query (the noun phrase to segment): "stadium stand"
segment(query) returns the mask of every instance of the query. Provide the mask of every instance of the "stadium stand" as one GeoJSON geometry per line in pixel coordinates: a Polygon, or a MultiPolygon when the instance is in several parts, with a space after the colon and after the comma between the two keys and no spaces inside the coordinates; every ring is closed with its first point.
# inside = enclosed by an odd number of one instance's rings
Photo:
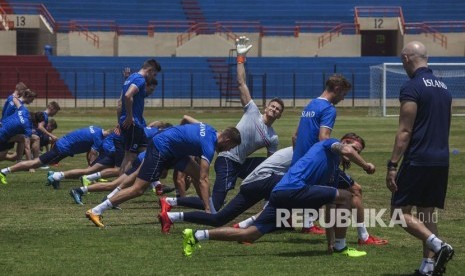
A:
{"type": "Polygon", "coordinates": [[[33,90],[38,93],[38,98],[71,98],[72,96],[69,91],[68,87],[64,82],[59,73],[46,56],[23,56],[19,57],[15,56],[0,56],[1,63],[0,66],[0,97],[5,98],[12,92],[17,82],[22,81],[28,85],[33,90]]]}
{"type": "MultiPolygon", "coordinates": [[[[385,62],[398,62],[398,57],[379,57],[333,58],[329,57],[313,58],[296,57],[292,58],[256,58],[250,57],[247,66],[249,85],[254,96],[269,98],[274,97],[306,99],[317,97],[323,89],[325,78],[334,73],[339,73],[344,75],[353,82],[354,88],[351,97],[358,99],[369,98],[369,66],[375,65],[385,62]]],[[[158,98],[162,97],[171,98],[218,98],[219,93],[225,93],[226,86],[221,86],[220,77],[224,82],[227,78],[227,74],[231,74],[232,86],[235,86],[235,65],[228,63],[228,59],[213,59],[204,57],[176,58],[166,58],[162,57],[157,59],[161,64],[163,69],[161,74],[157,77],[159,85],[158,91],[163,90],[165,94],[157,93],[151,97],[158,98]]],[[[70,89],[73,96],[90,99],[95,98],[119,98],[122,81],[122,71],[124,67],[131,67],[133,72],[137,70],[146,58],[134,57],[65,57],[53,56],[49,58],[53,65],[60,73],[61,77],[70,89]]],[[[465,58],[449,57],[432,57],[430,62],[465,62],[465,58]]]]}
{"type": "MultiPolygon", "coordinates": [[[[322,21],[353,22],[354,6],[401,6],[406,20],[410,22],[463,20],[463,12],[465,8],[465,2],[460,0],[436,1],[412,1],[392,0],[388,2],[381,0],[369,0],[347,1],[343,0],[309,1],[290,0],[285,2],[276,0],[257,0],[252,2],[245,0],[227,0],[223,1],[209,0],[181,0],[135,1],[131,2],[119,0],[113,1],[111,5],[104,1],[93,1],[89,0],[75,1],[31,0],[14,0],[6,3],[43,3],[57,21],[82,20],[113,20],[118,24],[145,24],[152,20],[192,20],[198,22],[234,21],[258,21],[263,25],[284,25],[291,26],[300,21],[322,21]]],[[[17,8],[14,13],[28,13],[27,11],[17,8]]]]}

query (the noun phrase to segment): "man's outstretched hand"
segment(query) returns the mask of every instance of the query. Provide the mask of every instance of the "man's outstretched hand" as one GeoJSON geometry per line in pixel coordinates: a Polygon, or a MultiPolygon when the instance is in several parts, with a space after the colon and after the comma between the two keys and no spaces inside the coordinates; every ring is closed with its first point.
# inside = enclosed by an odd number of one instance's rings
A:
{"type": "Polygon", "coordinates": [[[252,47],[252,46],[250,43],[250,39],[244,36],[240,36],[240,37],[236,39],[236,46],[237,54],[240,55],[245,56],[247,53],[252,47]]]}

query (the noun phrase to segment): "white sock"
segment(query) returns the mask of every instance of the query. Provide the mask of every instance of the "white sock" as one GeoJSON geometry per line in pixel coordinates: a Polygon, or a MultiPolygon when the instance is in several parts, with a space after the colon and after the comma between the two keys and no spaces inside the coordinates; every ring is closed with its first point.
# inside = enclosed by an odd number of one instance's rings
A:
{"type": "Polygon", "coordinates": [[[183,221],[183,212],[168,212],[167,214],[171,222],[176,222],[183,221]]]}
{"type": "Polygon", "coordinates": [[[96,172],[98,173],[94,173],[86,176],[82,176],[84,177],[88,180],[92,181],[97,180],[101,178],[101,174],[100,172],[96,172]]]}
{"type": "Polygon", "coordinates": [[[209,239],[209,235],[208,230],[198,230],[196,231],[195,231],[194,235],[197,240],[198,241],[207,240],[209,239]]]}
{"type": "Polygon", "coordinates": [[[215,208],[211,197],[210,196],[209,201],[210,213],[212,214],[216,214],[217,212],[215,208]]]}
{"type": "Polygon", "coordinates": [[[423,258],[421,265],[420,264],[419,272],[426,275],[431,275],[428,273],[431,273],[434,269],[434,260],[431,258],[423,258]]]}
{"type": "Polygon", "coordinates": [[[111,198],[113,196],[121,190],[118,186],[117,188],[115,188],[108,196],[107,194],[107,199],[111,198]]]}
{"type": "Polygon", "coordinates": [[[361,223],[357,223],[357,230],[359,239],[363,240],[361,241],[366,241],[369,237],[369,235],[367,231],[366,227],[363,222],[361,223]]]}
{"type": "Polygon", "coordinates": [[[60,181],[60,180],[64,179],[64,173],[62,172],[54,172],[52,176],[54,180],[60,181]]]}
{"type": "Polygon", "coordinates": [[[0,172],[5,175],[9,174],[11,172],[9,167],[3,169],[2,168],[0,172]]]}
{"type": "Polygon", "coordinates": [[[246,219],[246,220],[239,222],[239,228],[243,229],[247,228],[253,224],[256,219],[256,217],[255,216],[251,216],[251,217],[246,219]]]}
{"type": "Polygon", "coordinates": [[[303,222],[303,228],[310,228],[314,226],[313,222],[313,218],[307,218],[309,219],[304,219],[303,222]]]}
{"type": "Polygon", "coordinates": [[[437,238],[435,234],[432,234],[427,238],[426,243],[429,248],[436,253],[441,249],[441,246],[443,242],[438,237],[437,238]]]}
{"type": "Polygon", "coordinates": [[[152,188],[155,188],[159,185],[161,185],[161,182],[159,181],[155,181],[151,183],[152,188]]]}
{"type": "Polygon", "coordinates": [[[334,245],[334,249],[339,251],[340,250],[344,249],[346,246],[346,239],[337,239],[336,237],[334,245]]]}
{"type": "Polygon", "coordinates": [[[175,197],[166,197],[166,200],[169,205],[173,206],[177,206],[177,198],[175,197]]]}
{"type": "Polygon", "coordinates": [[[92,213],[97,214],[95,215],[100,215],[106,210],[113,207],[113,206],[109,199],[106,200],[97,206],[92,209],[92,213]]]}
{"type": "Polygon", "coordinates": [[[88,191],[88,187],[86,186],[82,186],[84,187],[80,187],[80,190],[84,193],[82,194],[86,194],[88,191]]]}

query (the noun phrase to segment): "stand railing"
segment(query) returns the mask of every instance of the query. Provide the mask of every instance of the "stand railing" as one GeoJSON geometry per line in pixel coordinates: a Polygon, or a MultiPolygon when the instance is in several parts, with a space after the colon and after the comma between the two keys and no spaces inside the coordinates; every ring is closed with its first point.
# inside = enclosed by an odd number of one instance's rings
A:
{"type": "MultiPolygon", "coordinates": [[[[405,33],[405,22],[402,10],[402,8],[397,6],[356,6],[354,9],[354,18],[356,26],[360,26],[359,18],[362,17],[398,17],[400,21],[402,32],[405,33]]],[[[359,28],[358,31],[359,34],[359,28]]]]}

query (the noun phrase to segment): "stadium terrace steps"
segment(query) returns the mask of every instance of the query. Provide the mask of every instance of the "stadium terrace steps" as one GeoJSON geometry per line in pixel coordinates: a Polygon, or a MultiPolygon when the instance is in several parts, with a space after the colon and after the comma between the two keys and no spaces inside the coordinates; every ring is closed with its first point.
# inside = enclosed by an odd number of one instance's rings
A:
{"type": "MultiPolygon", "coordinates": [[[[291,0],[284,2],[280,0],[258,0],[254,1],[244,0],[227,1],[207,0],[173,0],[137,1],[130,3],[123,0],[114,0],[110,6],[104,1],[95,1],[89,0],[73,1],[39,0],[10,0],[6,3],[43,3],[56,21],[83,20],[113,20],[118,24],[144,25],[153,20],[168,20],[185,21],[190,19],[200,22],[235,21],[258,21],[265,26],[294,26],[296,21],[335,21],[347,23],[354,22],[354,7],[359,6],[401,6],[406,22],[441,21],[463,21],[463,11],[465,7],[465,2],[461,0],[433,1],[416,1],[392,0],[387,3],[383,0],[369,0],[349,1],[343,0],[305,1],[291,0]]],[[[18,9],[14,13],[30,13],[27,9],[18,9]]]]}
{"type": "Polygon", "coordinates": [[[22,81],[33,91],[37,92],[39,98],[73,98],[67,86],[61,78],[59,73],[52,65],[46,56],[0,56],[1,63],[0,68],[0,97],[5,98],[13,91],[17,82],[22,81]]]}

